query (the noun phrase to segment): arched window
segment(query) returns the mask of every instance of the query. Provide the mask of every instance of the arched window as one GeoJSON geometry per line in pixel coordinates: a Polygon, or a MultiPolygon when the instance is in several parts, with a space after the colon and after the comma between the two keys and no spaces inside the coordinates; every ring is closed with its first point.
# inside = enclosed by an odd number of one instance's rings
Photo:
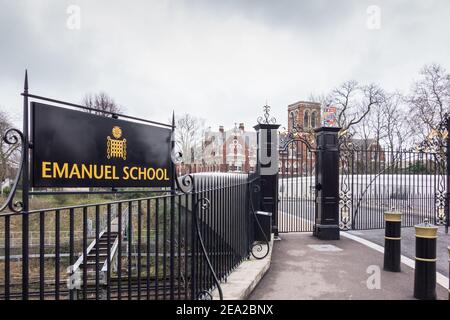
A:
{"type": "Polygon", "coordinates": [[[304,117],[303,126],[305,129],[309,127],[309,112],[307,109],[304,113],[304,117]]]}
{"type": "Polygon", "coordinates": [[[293,112],[292,110],[289,114],[288,124],[289,128],[289,131],[291,127],[295,126],[296,118],[294,110],[293,112]]]}
{"type": "Polygon", "coordinates": [[[313,111],[311,115],[311,128],[315,128],[317,125],[317,112],[315,111],[313,111]]]}
{"type": "Polygon", "coordinates": [[[290,114],[290,118],[294,120],[295,122],[295,116],[296,116],[294,111],[291,111],[290,114]]]}

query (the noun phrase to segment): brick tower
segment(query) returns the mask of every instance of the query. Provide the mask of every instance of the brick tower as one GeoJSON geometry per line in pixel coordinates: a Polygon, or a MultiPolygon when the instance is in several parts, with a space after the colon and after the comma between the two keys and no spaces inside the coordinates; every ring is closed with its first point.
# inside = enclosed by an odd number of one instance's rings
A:
{"type": "Polygon", "coordinates": [[[295,122],[299,127],[303,128],[302,132],[308,132],[316,128],[321,126],[321,104],[316,102],[299,101],[295,103],[288,106],[288,130],[292,129],[292,125],[293,117],[295,122]]]}

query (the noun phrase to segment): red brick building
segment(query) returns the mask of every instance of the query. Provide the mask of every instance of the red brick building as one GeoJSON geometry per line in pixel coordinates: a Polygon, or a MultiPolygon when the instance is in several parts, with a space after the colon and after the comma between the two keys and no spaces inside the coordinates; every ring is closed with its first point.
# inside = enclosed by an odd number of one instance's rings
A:
{"type": "Polygon", "coordinates": [[[256,131],[246,131],[243,122],[238,125],[236,123],[234,128],[227,130],[226,131],[222,125],[217,132],[210,129],[206,130],[200,149],[196,154],[200,154],[199,158],[194,160],[192,164],[184,164],[180,166],[181,173],[206,172],[249,172],[255,169],[257,156],[256,135],[256,131]]]}
{"type": "MultiPolygon", "coordinates": [[[[307,141],[314,147],[315,139],[314,129],[321,126],[321,104],[314,102],[300,101],[288,106],[288,125],[287,132],[282,132],[280,135],[280,140],[282,140],[286,137],[288,133],[292,133],[294,125],[296,129],[295,134],[297,137],[307,141]]],[[[306,144],[300,141],[296,141],[289,144],[287,148],[280,150],[279,159],[279,171],[282,174],[297,175],[308,175],[314,173],[315,162],[314,153],[309,150],[306,144]]]]}

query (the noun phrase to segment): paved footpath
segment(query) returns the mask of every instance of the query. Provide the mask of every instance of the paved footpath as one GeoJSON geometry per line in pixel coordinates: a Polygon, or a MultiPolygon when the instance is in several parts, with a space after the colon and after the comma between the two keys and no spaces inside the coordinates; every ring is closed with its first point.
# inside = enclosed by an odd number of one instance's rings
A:
{"type": "MultiPolygon", "coordinates": [[[[438,230],[437,249],[437,271],[448,277],[449,271],[449,264],[448,259],[449,259],[447,247],[450,247],[450,234],[445,234],[445,227],[441,226],[438,230]]],[[[415,228],[412,227],[408,228],[402,228],[402,240],[401,247],[402,255],[412,259],[415,259],[415,228]]],[[[384,246],[384,239],[385,229],[377,229],[375,230],[349,231],[349,233],[353,234],[382,246],[384,246]]]]}
{"type": "MultiPolygon", "coordinates": [[[[386,272],[382,270],[383,257],[381,253],[353,240],[343,237],[338,241],[320,241],[309,233],[297,233],[295,234],[281,234],[282,240],[275,242],[270,269],[250,296],[249,299],[337,299],[399,300],[413,299],[414,270],[402,264],[402,272],[398,273],[386,272]],[[375,269],[380,269],[380,288],[369,289],[367,282],[374,284],[369,279],[375,269]]],[[[444,287],[437,285],[438,299],[448,299],[448,292],[444,287]]]]}

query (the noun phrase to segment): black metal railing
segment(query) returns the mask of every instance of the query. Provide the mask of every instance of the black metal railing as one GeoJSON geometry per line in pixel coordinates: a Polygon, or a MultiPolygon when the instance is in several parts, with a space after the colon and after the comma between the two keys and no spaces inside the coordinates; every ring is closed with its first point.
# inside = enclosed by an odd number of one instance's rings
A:
{"type": "Polygon", "coordinates": [[[211,297],[211,293],[214,288],[220,289],[220,283],[245,259],[249,257],[252,240],[251,213],[249,209],[250,182],[247,174],[217,174],[203,173],[186,177],[184,181],[189,190],[170,191],[150,197],[112,201],[104,203],[70,206],[22,212],[0,212],[0,299],[199,299],[211,297]],[[24,246],[28,254],[22,254],[24,246]]]}
{"type": "Polygon", "coordinates": [[[378,146],[364,147],[349,146],[345,145],[340,149],[340,216],[342,229],[372,229],[384,227],[383,212],[394,209],[403,212],[402,226],[410,227],[427,219],[438,225],[444,224],[446,219],[445,212],[447,185],[446,181],[447,173],[445,153],[410,150],[386,150],[378,146]]]}

